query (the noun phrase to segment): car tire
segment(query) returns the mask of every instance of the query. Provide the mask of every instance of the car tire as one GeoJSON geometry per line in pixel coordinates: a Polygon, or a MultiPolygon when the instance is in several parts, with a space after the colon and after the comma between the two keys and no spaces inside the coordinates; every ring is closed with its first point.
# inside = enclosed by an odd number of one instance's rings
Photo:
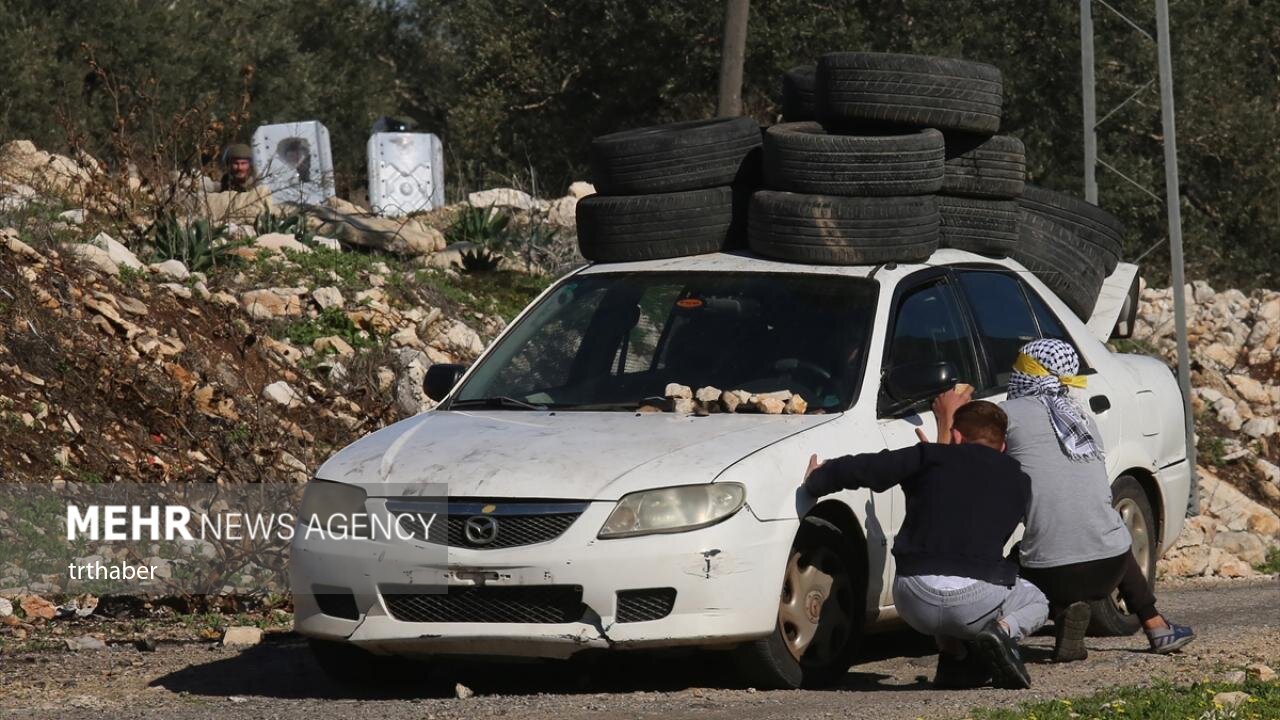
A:
{"type": "Polygon", "coordinates": [[[952,131],[992,134],[999,129],[1002,103],[1002,75],[995,66],[955,59],[905,54],[843,52],[824,55],[817,64],[815,89],[816,111],[821,124],[834,131],[863,131],[870,127],[924,128],[929,127],[952,131]]]}
{"type": "Polygon", "coordinates": [[[598,192],[608,195],[633,195],[677,192],[736,184],[750,186],[758,185],[761,133],[758,124],[752,118],[736,117],[674,123],[628,130],[597,137],[592,140],[589,153],[593,182],[598,192]]]}
{"type": "Polygon", "coordinates": [[[1104,279],[1102,268],[1097,259],[1081,249],[1079,240],[1066,228],[1024,209],[1020,214],[1019,237],[1010,256],[1032,272],[1062,300],[1082,321],[1087,321],[1091,315],[1104,279]]]}
{"type": "Polygon", "coordinates": [[[809,195],[775,191],[759,191],[753,195],[749,213],[748,238],[751,249],[762,256],[804,263],[842,265],[924,261],[938,248],[939,216],[933,196],[885,197],[870,198],[809,195]]]}
{"type": "Polygon", "coordinates": [[[764,134],[764,174],[766,186],[774,190],[825,195],[856,196],[900,196],[933,194],[943,187],[945,143],[941,132],[929,129],[907,134],[858,136],[829,134],[816,122],[774,124],[764,134]]]}
{"type": "Polygon", "coordinates": [[[1020,212],[1016,201],[944,196],[936,197],[940,219],[940,246],[962,250],[993,257],[1007,257],[1013,250],[1019,238],[1019,222],[1020,212]]]}
{"type": "Polygon", "coordinates": [[[353,689],[366,689],[421,681],[426,677],[427,664],[400,657],[376,655],[350,643],[307,638],[314,659],[329,681],[343,687],[353,689]]]}
{"type": "Polygon", "coordinates": [[[781,113],[784,123],[815,120],[815,107],[814,92],[816,67],[812,65],[794,67],[782,75],[781,113]]]}
{"type": "Polygon", "coordinates": [[[953,133],[946,138],[946,156],[943,192],[948,195],[998,199],[1017,198],[1023,194],[1026,168],[1025,148],[1021,140],[1011,136],[981,136],[953,133]]]}
{"type": "MultiPolygon", "coordinates": [[[[1125,518],[1131,533],[1135,535],[1133,551],[1144,571],[1149,583],[1154,583],[1158,556],[1157,519],[1146,491],[1136,479],[1126,475],[1120,477],[1112,487],[1113,503],[1125,518]],[[1143,529],[1140,534],[1134,532],[1135,525],[1140,525],[1143,529]]],[[[1116,598],[1112,597],[1092,602],[1089,634],[1095,636],[1130,636],[1142,628],[1139,618],[1119,605],[1116,598]]]]}
{"type": "MultiPolygon", "coordinates": [[[[817,628],[821,633],[821,641],[817,633],[798,660],[791,649],[794,638],[789,638],[782,608],[786,600],[790,579],[784,578],[778,622],[773,632],[765,637],[738,647],[733,654],[740,677],[752,687],[760,689],[787,689],[828,686],[846,675],[861,645],[866,615],[866,554],[834,524],[824,519],[810,516],[803,519],[789,554],[791,558],[799,557],[799,566],[818,568],[832,578],[831,589],[821,607],[817,628]]],[[[792,567],[789,559],[788,575],[792,567]]]]}
{"type": "MultiPolygon", "coordinates": [[[[580,252],[585,259],[601,262],[620,262],[668,258],[716,252],[726,248],[735,232],[735,191],[728,186],[708,189],[662,194],[623,196],[590,195],[577,202],[576,213],[580,252]]],[[[745,199],[737,204],[741,209],[745,204],[745,199]]]]}
{"type": "Polygon", "coordinates": [[[1120,220],[1106,210],[1073,196],[1032,185],[1027,185],[1019,202],[1024,210],[1047,219],[1067,229],[1083,241],[1082,250],[1097,260],[1106,276],[1111,274],[1122,257],[1124,228],[1120,220]]]}

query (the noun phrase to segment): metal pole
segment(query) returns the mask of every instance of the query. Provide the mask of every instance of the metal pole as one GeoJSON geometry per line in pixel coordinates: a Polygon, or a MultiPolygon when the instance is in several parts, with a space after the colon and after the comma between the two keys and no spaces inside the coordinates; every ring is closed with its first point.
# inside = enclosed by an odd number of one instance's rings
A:
{"type": "Polygon", "coordinates": [[[749,0],[727,0],[719,90],[718,109],[718,116],[739,116],[742,111],[742,88],[749,7],[749,0]]]}
{"type": "Polygon", "coordinates": [[[1080,0],[1080,23],[1084,156],[1084,191],[1086,200],[1096,205],[1098,201],[1098,191],[1096,179],[1097,158],[1094,45],[1094,36],[1091,12],[1091,0],[1080,0]]]}
{"type": "Polygon", "coordinates": [[[1168,5],[1167,0],[1156,0],[1157,44],[1162,120],[1167,214],[1171,256],[1171,274],[1173,290],[1177,344],[1178,378],[1183,398],[1187,452],[1191,485],[1187,511],[1188,516],[1198,514],[1199,491],[1196,470],[1195,424],[1191,404],[1183,248],[1182,242],[1172,74],[1170,51],[1168,5]]]}

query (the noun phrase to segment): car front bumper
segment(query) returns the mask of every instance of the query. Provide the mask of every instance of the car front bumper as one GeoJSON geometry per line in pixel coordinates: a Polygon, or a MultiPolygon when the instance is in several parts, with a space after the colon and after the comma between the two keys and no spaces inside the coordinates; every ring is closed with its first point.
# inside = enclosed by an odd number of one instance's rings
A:
{"type": "Polygon", "coordinates": [[[725,645],[764,636],[775,627],[782,577],[798,520],[759,521],[746,506],[724,522],[694,531],[599,541],[595,536],[616,503],[602,502],[592,503],[560,537],[548,542],[499,550],[447,549],[415,541],[382,541],[295,536],[291,551],[290,572],[295,604],[295,627],[301,634],[317,638],[347,641],[379,654],[422,655],[451,654],[564,658],[586,649],[725,645]],[[409,622],[393,618],[382,590],[389,586],[468,588],[481,585],[492,588],[580,585],[585,612],[579,621],[563,623],[495,622],[409,622]],[[669,614],[653,621],[618,622],[617,592],[650,588],[675,588],[676,596],[669,614]],[[350,589],[360,617],[352,621],[322,613],[314,595],[315,586],[350,589]]]}

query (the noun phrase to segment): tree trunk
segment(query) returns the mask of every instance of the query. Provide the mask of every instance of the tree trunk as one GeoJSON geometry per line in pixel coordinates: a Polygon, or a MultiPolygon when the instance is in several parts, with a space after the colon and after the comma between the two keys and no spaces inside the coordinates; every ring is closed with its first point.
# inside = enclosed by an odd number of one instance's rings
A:
{"type": "Polygon", "coordinates": [[[718,110],[718,116],[737,116],[742,114],[742,84],[749,9],[749,0],[727,0],[726,9],[721,71],[720,76],[718,110]]]}

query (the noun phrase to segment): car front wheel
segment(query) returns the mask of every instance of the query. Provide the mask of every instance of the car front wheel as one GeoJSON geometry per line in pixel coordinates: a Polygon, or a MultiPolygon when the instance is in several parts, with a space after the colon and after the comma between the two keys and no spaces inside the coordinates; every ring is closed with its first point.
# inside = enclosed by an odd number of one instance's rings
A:
{"type": "Polygon", "coordinates": [[[738,648],[737,658],[742,677],[753,686],[764,689],[783,689],[829,685],[845,675],[860,644],[865,617],[866,575],[865,560],[837,526],[821,518],[809,517],[804,519],[793,543],[784,576],[775,628],[772,634],[738,648]]]}

